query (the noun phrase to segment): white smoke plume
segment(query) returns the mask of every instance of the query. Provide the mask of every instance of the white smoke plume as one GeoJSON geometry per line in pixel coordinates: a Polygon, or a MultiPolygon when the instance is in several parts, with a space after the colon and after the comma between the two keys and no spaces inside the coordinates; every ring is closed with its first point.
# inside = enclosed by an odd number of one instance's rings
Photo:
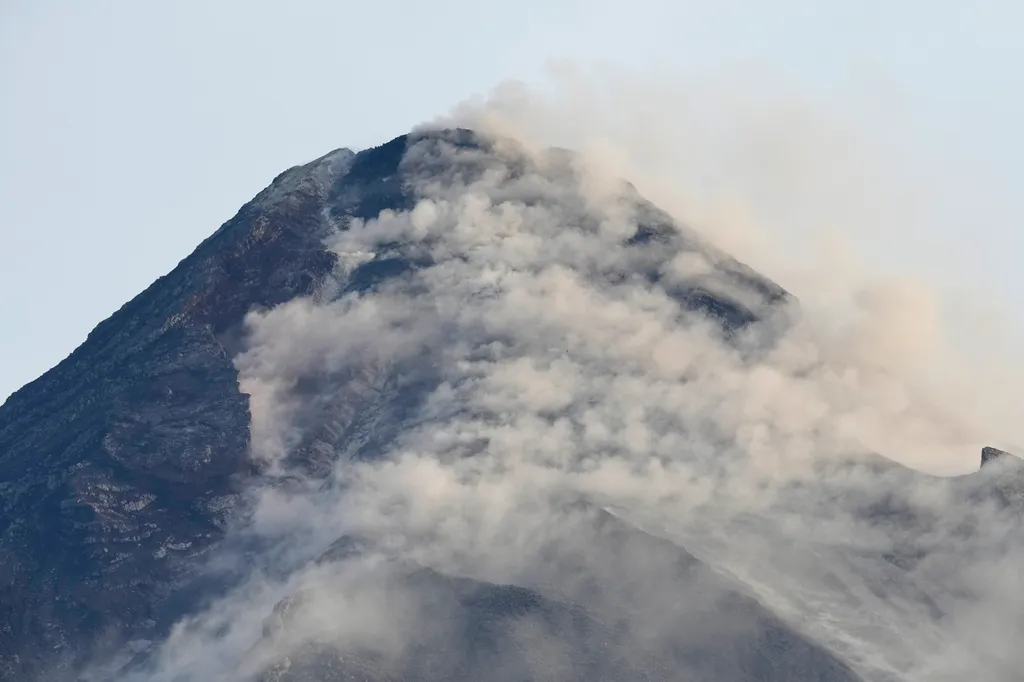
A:
{"type": "MultiPolygon", "coordinates": [[[[251,396],[253,455],[277,481],[290,476],[299,483],[258,488],[250,533],[273,540],[287,570],[262,569],[237,590],[178,628],[161,652],[151,680],[245,678],[314,640],[372,649],[383,657],[408,646],[428,610],[422,591],[382,584],[374,563],[394,556],[455,575],[543,588],[574,599],[594,574],[616,583],[598,607],[626,614],[639,642],[700,635],[736,626],[715,612],[681,626],[663,602],[672,585],[656,560],[637,555],[601,568],[565,500],[586,500],[693,551],[800,630],[829,647],[870,680],[1009,680],[1005,673],[1024,662],[1012,644],[1021,633],[1019,513],[969,498],[976,485],[870,463],[844,468],[846,458],[876,453],[926,471],[955,474],[975,469],[981,445],[1022,442],[1013,402],[1022,366],[1010,353],[980,365],[947,337],[942,300],[928,283],[866,267],[843,245],[874,211],[888,204],[890,228],[915,213],[901,208],[885,184],[884,159],[835,121],[803,104],[726,91],[667,92],[633,81],[601,82],[564,70],[554,93],[511,84],[427,127],[461,124],[498,139],[495,155],[438,143],[411,148],[409,166],[446,169],[417,179],[415,207],[348,224],[325,245],[339,256],[339,290],[361,262],[395,253],[426,264],[365,292],[294,301],[247,317],[248,347],[236,360],[241,390],[251,396]],[[727,286],[712,276],[728,260],[698,234],[785,285],[800,302],[800,314],[773,320],[770,346],[756,333],[726,342],[717,326],[682,308],[670,293],[675,285],[727,286]],[[624,179],[689,226],[665,242],[626,246],[644,217],[624,179]],[[378,436],[381,424],[354,428],[361,405],[381,405],[421,391],[377,456],[366,460],[358,449],[378,436]],[[330,440],[315,434],[350,430],[326,483],[293,468],[295,451],[333,450],[330,440]],[[343,534],[373,539],[374,553],[341,569],[309,564],[343,534]],[[284,636],[268,640],[260,625],[282,598],[302,593],[284,636]],[[915,513],[914,534],[888,516],[863,511],[896,495],[915,513]],[[542,561],[552,542],[582,560],[580,572],[542,561]],[[921,555],[908,569],[882,558],[908,548],[921,555]],[[580,151],[578,157],[549,152],[551,144],[580,151]],[[706,193],[701,174],[716,176],[717,188],[706,193]]],[[[695,593],[673,596],[682,611],[703,612],[695,593]]]]}

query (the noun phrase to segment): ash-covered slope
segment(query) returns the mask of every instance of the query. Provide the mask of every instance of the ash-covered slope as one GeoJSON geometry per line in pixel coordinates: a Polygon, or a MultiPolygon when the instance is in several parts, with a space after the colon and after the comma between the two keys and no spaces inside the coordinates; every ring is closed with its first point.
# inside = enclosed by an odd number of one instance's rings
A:
{"type": "MultiPolygon", "coordinates": [[[[0,406],[0,679],[234,680],[417,679],[857,680],[844,658],[768,608],[757,588],[726,578],[685,551],[615,520],[579,513],[574,501],[675,504],[685,517],[730,486],[748,448],[734,420],[748,362],[755,364],[788,321],[789,297],[779,286],[718,251],[618,181],[596,176],[569,153],[529,154],[510,142],[457,130],[411,134],[357,154],[343,149],[284,173],[172,271],[101,324],[69,358],[0,406]]],[[[780,511],[807,517],[823,511],[878,514],[878,504],[900,505],[906,487],[891,481],[876,494],[830,474],[831,487],[792,490],[780,511]]],[[[928,519],[910,515],[891,544],[909,548],[928,519]]]]}
{"type": "MultiPolygon", "coordinates": [[[[805,680],[809,682],[856,682],[860,678],[821,646],[807,640],[684,550],[638,530],[605,512],[576,504],[564,529],[576,536],[576,543],[547,542],[546,588],[562,595],[557,599],[523,587],[490,584],[446,575],[413,565],[375,565],[373,572],[351,582],[366,592],[414,595],[417,629],[413,644],[396,657],[340,648],[323,639],[305,642],[296,654],[273,664],[261,679],[276,682],[322,682],[353,679],[380,680],[607,680],[611,681],[670,680],[713,682],[720,680],[805,680]],[[660,594],[654,594],[641,584],[619,584],[626,577],[659,586],[660,594]],[[567,580],[569,575],[588,576],[586,582],[567,580]]],[[[274,638],[285,637],[291,622],[307,617],[316,591],[281,601],[265,625],[262,646],[273,647],[274,638]]],[[[340,571],[357,571],[358,553],[330,551],[320,560],[340,571]]]]}

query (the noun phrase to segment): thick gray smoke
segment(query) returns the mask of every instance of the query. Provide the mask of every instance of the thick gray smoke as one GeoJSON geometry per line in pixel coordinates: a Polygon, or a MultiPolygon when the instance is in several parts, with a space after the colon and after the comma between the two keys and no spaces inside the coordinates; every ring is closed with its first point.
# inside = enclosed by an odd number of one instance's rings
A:
{"type": "MultiPolygon", "coordinates": [[[[255,491],[256,508],[246,532],[275,547],[244,585],[175,630],[148,679],[245,679],[316,641],[397,657],[433,619],[425,591],[382,579],[380,566],[399,559],[451,574],[545,588],[575,598],[594,563],[570,501],[584,500],[691,550],[788,621],[852,663],[868,680],[1005,680],[1020,659],[1021,565],[1020,513],[973,497],[976,485],[886,466],[844,464],[848,457],[877,453],[928,471],[961,472],[974,468],[981,445],[1021,438],[1009,398],[1020,384],[1020,362],[975,367],[945,336],[940,300],[925,283],[870,271],[844,257],[842,236],[851,201],[833,175],[852,154],[807,111],[769,110],[736,98],[731,128],[704,111],[663,107],[653,122],[620,106],[593,84],[572,80],[559,97],[510,86],[488,101],[460,108],[451,119],[503,138],[494,154],[442,144],[413,147],[407,164],[445,172],[423,174],[414,208],[348,224],[328,241],[340,267],[321,295],[249,315],[247,348],[236,359],[241,389],[251,396],[253,453],[276,483],[255,491]],[[665,242],[627,247],[640,222],[635,191],[622,176],[712,240],[791,289],[802,308],[728,343],[714,324],[682,308],[670,293],[675,285],[727,286],[714,276],[724,255],[685,228],[665,242]],[[690,170],[714,156],[712,127],[748,153],[716,165],[724,177],[742,170],[751,195],[702,206],[690,170]],[[423,264],[370,290],[337,296],[360,263],[392,253],[423,264]],[[844,213],[821,251],[799,240],[808,232],[776,233],[757,224],[759,208],[775,218],[801,214],[809,227],[844,213]],[[311,563],[343,535],[368,539],[374,551],[340,566],[311,563]],[[416,396],[381,423],[351,426],[353,402],[394,404],[396,395],[416,396]],[[298,449],[338,461],[324,480],[294,466],[298,449]],[[267,636],[264,619],[288,595],[299,595],[281,635],[267,636]],[[342,453],[309,435],[333,421],[350,431],[342,453]],[[573,570],[542,560],[553,542],[582,559],[573,570]],[[872,506],[896,495],[902,522],[872,506]],[[817,193],[808,181],[831,169],[834,181],[817,193]],[[580,155],[544,151],[550,142],[565,142],[580,155]],[[672,176],[672,154],[682,151],[683,172],[672,176]],[[900,551],[914,556],[900,568],[900,551]]],[[[597,607],[626,614],[637,641],[655,641],[677,626],[661,603],[672,588],[656,567],[639,555],[614,566],[620,591],[604,592],[597,607]]],[[[710,613],[690,626],[694,638],[730,625],[710,613]]],[[[649,92],[634,86],[610,92],[658,111],[649,92]]],[[[541,650],[544,637],[522,635],[541,650]]]]}
{"type": "Polygon", "coordinates": [[[536,151],[555,144],[578,149],[586,160],[589,192],[624,176],[650,200],[691,225],[718,246],[795,293],[818,342],[844,354],[852,366],[882,368],[904,384],[923,385],[934,405],[971,426],[941,451],[906,441],[884,453],[888,456],[936,473],[964,473],[977,467],[977,449],[964,447],[971,438],[1007,446],[1024,445],[1024,435],[1017,414],[1024,371],[1019,355],[1021,331],[995,291],[950,296],[941,273],[930,278],[904,263],[892,263],[886,251],[909,244],[938,262],[956,262],[941,235],[942,215],[952,201],[985,203],[985,196],[970,197],[953,172],[945,175],[906,159],[913,157],[881,124],[870,127],[855,115],[787,90],[780,83],[733,80],[675,83],[628,74],[592,75],[565,64],[553,70],[553,88],[531,88],[515,82],[502,85],[487,99],[465,105],[433,125],[457,123],[514,137],[536,151]],[[945,182],[928,184],[914,174],[944,178],[945,182]]]}

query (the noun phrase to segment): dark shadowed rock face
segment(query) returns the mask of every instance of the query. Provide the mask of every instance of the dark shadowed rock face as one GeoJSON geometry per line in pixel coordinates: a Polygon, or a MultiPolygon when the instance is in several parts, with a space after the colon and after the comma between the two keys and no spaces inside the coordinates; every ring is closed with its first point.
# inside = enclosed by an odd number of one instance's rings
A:
{"type": "Polygon", "coordinates": [[[1014,457],[1010,453],[990,446],[987,446],[982,449],[981,458],[981,466],[984,467],[984,466],[998,462],[1005,462],[1014,457]]]}
{"type": "MultiPolygon", "coordinates": [[[[357,154],[343,148],[279,176],[174,269],[102,323],[66,360],[10,397],[0,412],[0,680],[57,679],[92,657],[102,657],[129,639],[154,639],[198,598],[194,585],[206,554],[223,537],[228,521],[243,511],[245,481],[259,472],[248,457],[250,420],[247,396],[240,393],[233,358],[240,348],[244,316],[253,308],[267,308],[301,296],[315,296],[336,262],[323,240],[354,218],[371,219],[384,209],[400,210],[414,205],[409,179],[443,171],[428,154],[403,161],[411,143],[487,147],[468,130],[405,137],[357,154]]],[[[308,438],[356,456],[370,456],[379,445],[365,433],[387,438],[387,426],[403,408],[402,385],[394,376],[368,371],[341,385],[354,396],[371,384],[366,401],[351,400],[344,421],[308,438]]],[[[472,593],[437,575],[431,577],[475,620],[493,612],[500,621],[508,612],[535,611],[573,628],[599,628],[584,617],[533,594],[494,586],[472,593]]],[[[760,307],[698,287],[674,292],[687,306],[716,317],[730,333],[760,317],[760,307]]],[[[788,299],[782,288],[718,253],[714,257],[723,279],[770,307],[788,299]]],[[[398,257],[380,257],[355,269],[345,287],[360,291],[418,264],[398,257]]],[[[634,239],[638,249],[681,227],[638,198],[644,223],[634,239]]],[[[803,645],[797,636],[778,627],[772,635],[787,652],[803,645]]],[[[291,671],[267,679],[359,679],[291,671]]],[[[835,681],[853,678],[840,673],[802,678],[835,681]]],[[[329,465],[309,455],[311,471],[329,465]]],[[[790,680],[782,674],[742,679],[790,680]]],[[[397,679],[380,674],[364,679],[397,679]]]]}
{"type": "Polygon", "coordinates": [[[991,474],[983,479],[983,486],[979,494],[993,496],[1006,508],[1013,510],[1024,517],[1024,460],[1008,452],[992,447],[986,447],[982,449],[981,466],[984,472],[991,474]]]}
{"type": "Polygon", "coordinates": [[[244,314],[254,306],[266,307],[313,292],[317,281],[334,266],[321,241],[328,230],[320,214],[333,180],[344,175],[355,155],[341,150],[283,174],[172,271],[98,326],[78,349],[56,367],[11,396],[0,410],[0,544],[0,675],[13,680],[76,658],[93,642],[115,641],[155,626],[174,589],[187,580],[204,551],[219,538],[239,495],[238,480],[252,473],[248,458],[249,416],[247,397],[239,392],[231,350],[244,314]]]}

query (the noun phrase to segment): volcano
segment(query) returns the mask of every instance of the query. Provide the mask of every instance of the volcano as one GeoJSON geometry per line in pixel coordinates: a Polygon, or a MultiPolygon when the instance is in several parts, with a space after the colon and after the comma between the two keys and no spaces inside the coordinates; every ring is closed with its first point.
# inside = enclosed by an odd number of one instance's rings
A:
{"type": "MultiPolygon", "coordinates": [[[[912,639],[892,650],[896,633],[918,618],[933,630],[964,621],[965,584],[934,568],[938,558],[969,553],[973,566],[998,566],[1018,543],[1024,486],[1017,471],[986,450],[986,470],[958,480],[933,479],[888,461],[852,458],[818,472],[819,481],[785,482],[758,508],[714,507],[749,457],[718,405],[740,374],[760,363],[799,316],[795,300],[784,288],[727,255],[621,181],[597,176],[579,156],[564,150],[528,151],[516,142],[464,129],[420,130],[358,153],[343,148],[280,175],[177,266],[99,325],[67,359],[11,396],[0,409],[0,680],[636,680],[836,682],[914,679],[946,640],[912,639]],[[793,517],[825,530],[840,514],[849,539],[787,536],[793,517]],[[634,508],[685,508],[686,532],[673,533],[634,508]],[[761,583],[739,567],[736,549],[754,550],[771,569],[761,583]],[[799,558],[804,585],[787,583],[787,561],[799,558]]],[[[1009,653],[992,636],[991,673],[972,667],[977,679],[999,680],[1009,653]]]]}

